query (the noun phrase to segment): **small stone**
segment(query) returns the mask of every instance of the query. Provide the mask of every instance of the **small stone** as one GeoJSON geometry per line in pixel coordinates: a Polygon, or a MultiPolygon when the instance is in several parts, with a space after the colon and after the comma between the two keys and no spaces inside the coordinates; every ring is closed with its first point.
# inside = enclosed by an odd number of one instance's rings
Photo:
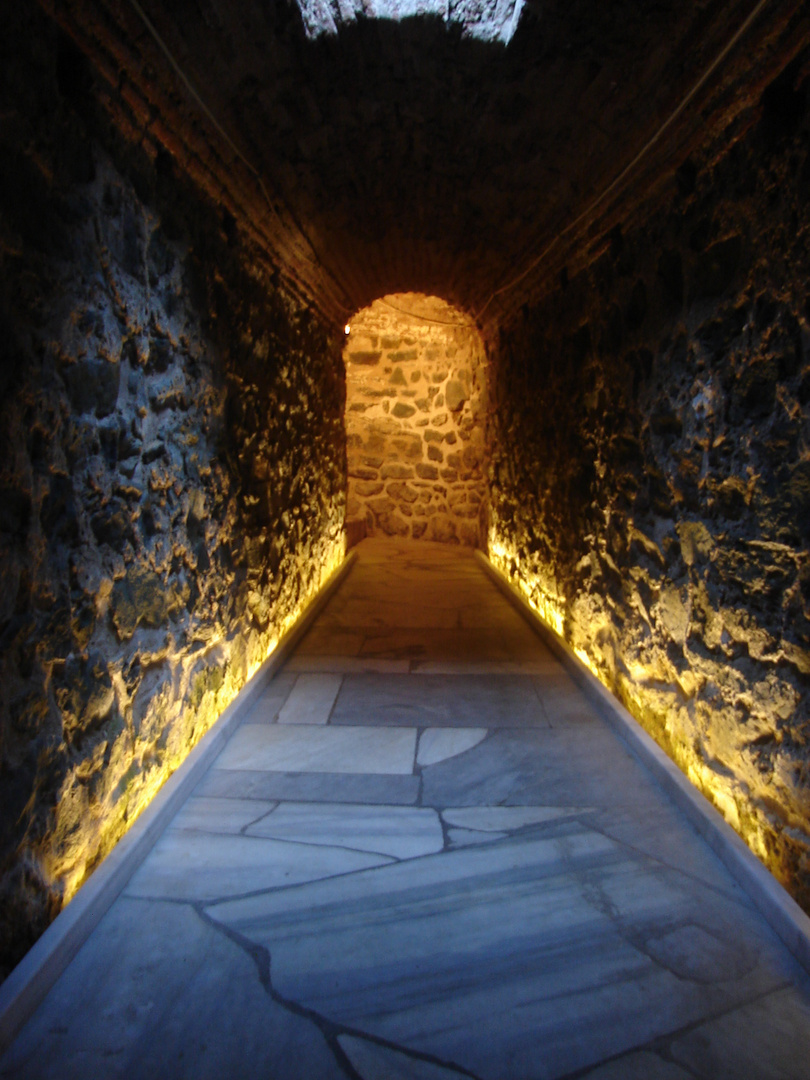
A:
{"type": "Polygon", "coordinates": [[[375,469],[365,467],[356,465],[350,465],[348,471],[348,476],[351,478],[361,480],[373,480],[377,479],[377,473],[375,469]]]}
{"type": "Polygon", "coordinates": [[[404,481],[392,481],[387,485],[386,492],[395,499],[401,502],[403,501],[409,503],[415,502],[418,496],[418,492],[412,487],[404,481]]]}
{"type": "Polygon", "coordinates": [[[434,444],[430,444],[428,447],[428,457],[431,461],[435,461],[440,463],[443,462],[444,456],[440,448],[434,444]]]}
{"type": "Polygon", "coordinates": [[[378,363],[381,357],[381,352],[371,351],[357,351],[348,353],[350,362],[359,365],[372,366],[378,363]]]}
{"type": "Polygon", "coordinates": [[[414,475],[414,471],[412,467],[395,462],[389,462],[382,466],[380,472],[380,476],[384,479],[411,479],[414,475]]]}
{"type": "Polygon", "coordinates": [[[415,408],[402,402],[397,402],[394,406],[392,412],[395,417],[402,419],[410,417],[416,412],[415,408]]]}
{"type": "Polygon", "coordinates": [[[416,475],[421,478],[427,480],[434,480],[438,479],[438,470],[436,466],[421,463],[416,465],[416,475]]]}
{"type": "Polygon", "coordinates": [[[358,496],[367,497],[379,494],[383,491],[384,486],[381,481],[360,481],[353,486],[358,496]]]}
{"type": "Polygon", "coordinates": [[[450,380],[447,384],[445,391],[445,398],[448,409],[452,412],[457,412],[462,408],[467,399],[467,394],[461,382],[457,380],[450,380]]]}

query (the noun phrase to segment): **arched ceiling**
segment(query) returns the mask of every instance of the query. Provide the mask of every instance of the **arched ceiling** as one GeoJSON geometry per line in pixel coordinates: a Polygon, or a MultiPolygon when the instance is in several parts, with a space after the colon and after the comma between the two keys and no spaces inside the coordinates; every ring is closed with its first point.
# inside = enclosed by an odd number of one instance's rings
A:
{"type": "Polygon", "coordinates": [[[599,244],[601,238],[639,204],[671,189],[675,168],[730,125],[750,123],[762,89],[810,39],[810,14],[802,0],[615,0],[525,0],[512,41],[483,41],[463,32],[463,26],[429,14],[398,21],[357,17],[358,3],[336,32],[310,36],[293,0],[175,0],[40,0],[94,62],[104,103],[126,135],[151,151],[167,150],[175,167],[191,174],[327,316],[337,322],[385,293],[412,291],[439,295],[491,326],[503,321],[599,244]],[[657,134],[697,84],[698,90],[656,141],[657,134]],[[716,59],[737,35],[739,39],[712,71],[716,59]],[[622,172],[654,140],[625,177],[622,172]]]}

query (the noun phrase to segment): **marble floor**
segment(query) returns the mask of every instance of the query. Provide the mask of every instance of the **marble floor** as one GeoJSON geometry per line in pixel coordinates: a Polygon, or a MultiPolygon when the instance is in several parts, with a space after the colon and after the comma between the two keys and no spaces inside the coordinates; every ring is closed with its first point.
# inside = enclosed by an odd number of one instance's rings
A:
{"type": "Polygon", "coordinates": [[[586,700],[540,639],[497,591],[471,552],[428,544],[366,541],[360,546],[356,565],[281,673],[277,675],[0,1064],[2,1078],[233,1078],[395,1080],[575,1080],[799,1080],[810,1076],[810,982],[724,868],[586,700]]]}

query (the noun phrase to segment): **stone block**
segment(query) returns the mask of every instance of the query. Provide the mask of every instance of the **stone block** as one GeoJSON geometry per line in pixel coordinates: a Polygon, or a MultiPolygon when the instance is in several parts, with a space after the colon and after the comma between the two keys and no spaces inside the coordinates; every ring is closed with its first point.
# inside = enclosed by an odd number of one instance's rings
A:
{"type": "Polygon", "coordinates": [[[414,470],[411,466],[402,464],[398,462],[388,462],[382,466],[379,475],[384,479],[411,479],[414,475],[414,470]]]}
{"type": "Polygon", "coordinates": [[[381,358],[381,352],[373,351],[353,351],[348,354],[350,362],[357,365],[368,366],[373,366],[377,364],[381,358]]]}
{"type": "Polygon", "coordinates": [[[434,480],[438,479],[438,470],[436,466],[421,463],[416,465],[416,475],[421,478],[427,480],[434,480]]]}
{"type": "Polygon", "coordinates": [[[376,516],[393,512],[397,507],[395,501],[386,495],[369,499],[368,506],[376,516]]]}
{"type": "Polygon", "coordinates": [[[411,503],[417,500],[418,493],[414,488],[405,481],[391,481],[386,488],[386,493],[401,503],[404,502],[411,503]]]}
{"type": "Polygon", "coordinates": [[[376,495],[382,492],[384,487],[382,481],[359,481],[353,486],[358,496],[365,497],[376,495]]]}
{"type": "Polygon", "coordinates": [[[377,525],[381,531],[388,535],[395,536],[407,536],[410,531],[410,527],[407,521],[396,512],[384,512],[376,515],[376,521],[377,525]]]}
{"type": "Polygon", "coordinates": [[[448,409],[452,412],[459,412],[467,400],[467,394],[463,385],[459,380],[451,379],[447,384],[445,391],[445,399],[448,409]]]}
{"type": "Polygon", "coordinates": [[[348,468],[348,475],[350,479],[365,480],[376,480],[378,475],[375,469],[355,464],[350,464],[348,468]]]}
{"type": "Polygon", "coordinates": [[[422,441],[420,437],[414,434],[405,438],[393,439],[390,444],[399,452],[399,456],[406,460],[415,462],[421,460],[422,456],[422,441]]]}
{"type": "Polygon", "coordinates": [[[402,402],[396,402],[392,411],[392,415],[400,419],[405,419],[414,415],[416,411],[415,407],[402,402]]]}
{"type": "Polygon", "coordinates": [[[439,447],[434,444],[430,444],[428,447],[428,458],[432,461],[441,463],[444,459],[443,453],[439,447]]]}
{"type": "Polygon", "coordinates": [[[435,541],[447,543],[458,542],[457,538],[456,525],[452,518],[446,514],[436,513],[430,519],[427,534],[427,538],[435,541]]]}

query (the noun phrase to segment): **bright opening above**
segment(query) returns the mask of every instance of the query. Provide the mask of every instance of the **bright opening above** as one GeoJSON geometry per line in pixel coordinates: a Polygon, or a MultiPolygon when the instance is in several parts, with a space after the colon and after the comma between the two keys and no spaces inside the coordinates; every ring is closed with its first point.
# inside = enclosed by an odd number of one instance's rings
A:
{"type": "Polygon", "coordinates": [[[430,15],[439,17],[447,23],[460,25],[464,36],[474,37],[482,40],[508,42],[516,30],[524,0],[297,0],[305,25],[308,36],[315,37],[323,33],[336,33],[341,26],[361,18],[389,19],[398,21],[409,17],[430,15]]]}

